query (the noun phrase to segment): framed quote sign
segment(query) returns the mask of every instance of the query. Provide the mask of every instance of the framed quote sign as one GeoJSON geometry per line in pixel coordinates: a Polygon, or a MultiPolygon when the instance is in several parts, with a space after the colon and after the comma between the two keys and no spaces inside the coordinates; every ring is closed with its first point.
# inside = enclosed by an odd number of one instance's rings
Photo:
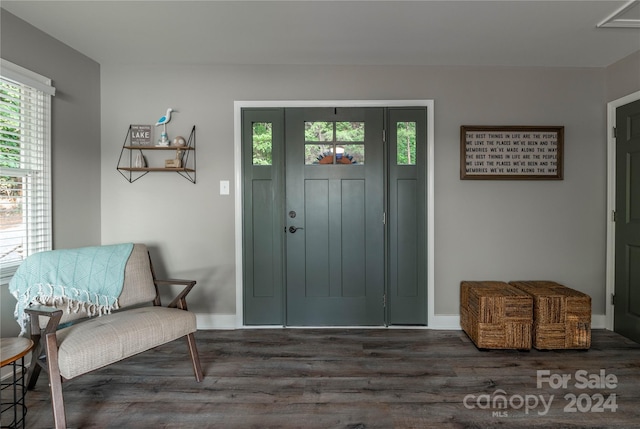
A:
{"type": "Polygon", "coordinates": [[[563,161],[564,127],[560,126],[461,126],[460,147],[460,179],[487,180],[563,180],[563,161]]]}

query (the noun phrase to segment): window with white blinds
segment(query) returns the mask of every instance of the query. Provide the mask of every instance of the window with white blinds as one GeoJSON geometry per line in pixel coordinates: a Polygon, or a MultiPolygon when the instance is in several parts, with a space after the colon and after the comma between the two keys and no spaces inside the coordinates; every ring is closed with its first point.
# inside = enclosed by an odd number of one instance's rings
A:
{"type": "Polygon", "coordinates": [[[50,84],[50,80],[6,61],[0,59],[0,272],[0,281],[6,284],[24,258],[36,252],[51,249],[52,241],[51,212],[51,99],[55,89],[50,84]]]}

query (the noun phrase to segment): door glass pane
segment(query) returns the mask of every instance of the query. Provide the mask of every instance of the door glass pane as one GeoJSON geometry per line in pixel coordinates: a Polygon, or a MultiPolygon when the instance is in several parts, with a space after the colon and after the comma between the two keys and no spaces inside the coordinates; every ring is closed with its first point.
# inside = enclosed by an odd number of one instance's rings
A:
{"type": "Polygon", "coordinates": [[[331,164],[332,165],[339,164],[343,165],[364,164],[364,154],[365,150],[364,141],[365,122],[318,122],[305,122],[305,165],[331,164]],[[348,142],[358,142],[358,144],[337,144],[337,142],[341,143],[348,142]],[[308,144],[308,142],[317,143],[318,144],[308,144]],[[322,144],[319,142],[327,142],[322,144]]]}
{"type": "Polygon", "coordinates": [[[306,144],[305,147],[305,165],[320,164],[333,164],[333,144],[306,144]]]}
{"type": "Polygon", "coordinates": [[[336,154],[334,162],[334,145],[330,144],[326,145],[320,144],[307,144],[305,147],[305,165],[314,165],[339,164],[343,165],[364,164],[365,156],[364,157],[365,148],[365,144],[335,145],[335,152],[336,154]]]}
{"type": "Polygon", "coordinates": [[[252,146],[253,148],[253,165],[272,165],[272,123],[264,122],[255,122],[252,124],[253,132],[252,146]]]}
{"type": "Polygon", "coordinates": [[[365,122],[336,122],[336,141],[345,142],[364,142],[364,138],[365,122]]]}
{"type": "MultiPolygon", "coordinates": [[[[364,164],[365,160],[365,144],[350,144],[343,146],[344,150],[344,160],[340,163],[347,164],[364,164]]],[[[338,155],[340,154],[338,150],[338,155]]]]}
{"type": "Polygon", "coordinates": [[[397,155],[397,165],[416,165],[416,122],[398,122],[396,127],[397,155]]]}
{"type": "Polygon", "coordinates": [[[305,122],[305,142],[327,142],[334,141],[334,122],[305,122]]]}

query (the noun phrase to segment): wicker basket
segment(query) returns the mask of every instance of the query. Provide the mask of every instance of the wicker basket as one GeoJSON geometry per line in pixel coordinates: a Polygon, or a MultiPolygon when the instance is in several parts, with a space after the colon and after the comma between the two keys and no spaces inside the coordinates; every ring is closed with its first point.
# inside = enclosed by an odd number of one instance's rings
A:
{"type": "Polygon", "coordinates": [[[536,349],[589,349],[591,344],[591,296],[551,281],[513,281],[511,285],[533,296],[534,306],[533,345],[536,349]]]}
{"type": "Polygon", "coordinates": [[[511,349],[530,350],[532,342],[533,303],[530,295],[504,282],[492,281],[462,281],[460,288],[460,308],[461,326],[478,348],[485,349],[511,349]]]}

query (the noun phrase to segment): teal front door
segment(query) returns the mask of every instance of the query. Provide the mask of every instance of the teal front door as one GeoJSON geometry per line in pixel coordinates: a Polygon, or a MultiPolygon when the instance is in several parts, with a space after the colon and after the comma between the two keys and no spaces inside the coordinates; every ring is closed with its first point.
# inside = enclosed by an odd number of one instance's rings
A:
{"type": "Polygon", "coordinates": [[[385,192],[383,132],[384,108],[306,108],[285,110],[286,218],[286,324],[292,326],[369,325],[385,325],[384,295],[385,257],[384,200],[385,192]]]}
{"type": "Polygon", "coordinates": [[[243,219],[243,324],[248,325],[338,326],[427,325],[427,241],[426,109],[418,107],[390,108],[266,108],[242,109],[243,219]]]}

